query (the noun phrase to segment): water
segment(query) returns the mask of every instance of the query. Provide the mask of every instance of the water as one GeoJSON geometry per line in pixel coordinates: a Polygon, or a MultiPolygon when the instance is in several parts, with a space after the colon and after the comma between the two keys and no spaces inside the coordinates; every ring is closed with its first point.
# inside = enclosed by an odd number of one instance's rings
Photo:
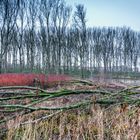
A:
{"type": "Polygon", "coordinates": [[[140,79],[126,79],[120,78],[116,79],[108,78],[94,78],[89,80],[93,80],[94,82],[98,81],[96,82],[105,83],[112,83],[122,85],[126,86],[124,85],[129,86],[139,86],[140,84],[140,79]]]}
{"type": "Polygon", "coordinates": [[[123,83],[127,85],[136,86],[140,85],[140,79],[134,79],[136,80],[132,79],[112,79],[112,82],[116,82],[123,83]]]}

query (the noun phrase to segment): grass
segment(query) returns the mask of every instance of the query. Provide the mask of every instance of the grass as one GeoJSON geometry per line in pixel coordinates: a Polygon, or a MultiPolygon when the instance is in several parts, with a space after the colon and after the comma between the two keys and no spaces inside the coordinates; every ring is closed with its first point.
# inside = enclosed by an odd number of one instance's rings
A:
{"type": "Polygon", "coordinates": [[[5,140],[140,140],[140,108],[133,106],[111,106],[107,108],[100,107],[99,105],[93,105],[91,106],[90,106],[85,109],[80,109],[66,111],[59,114],[47,120],[39,122],[34,124],[30,123],[26,125],[17,126],[13,128],[9,129],[5,137],[5,140]]]}

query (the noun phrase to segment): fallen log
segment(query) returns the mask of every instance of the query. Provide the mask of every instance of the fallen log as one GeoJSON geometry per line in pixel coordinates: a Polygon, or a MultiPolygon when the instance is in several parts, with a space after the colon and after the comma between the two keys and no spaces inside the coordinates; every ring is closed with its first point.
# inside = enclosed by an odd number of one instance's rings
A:
{"type": "MultiPolygon", "coordinates": [[[[34,92],[29,94],[23,94],[19,96],[16,96],[0,98],[1,102],[0,103],[0,108],[1,108],[0,112],[7,113],[17,113],[17,112],[21,115],[25,114],[25,112],[27,113],[40,110],[64,110],[75,109],[80,107],[84,107],[93,104],[99,104],[105,107],[107,106],[114,105],[128,104],[132,105],[136,105],[136,106],[140,104],[140,99],[136,98],[131,99],[131,94],[127,94],[127,90],[128,91],[139,87],[132,87],[119,92],[114,92],[112,93],[108,91],[96,90],[76,90],[78,91],[72,90],[60,90],[58,91],[50,92],[43,90],[38,91],[40,92],[38,96],[35,95],[34,92]],[[94,96],[101,95],[99,98],[95,98],[93,99],[91,98],[87,100],[81,99],[82,100],[74,103],[69,103],[69,105],[55,106],[55,105],[51,107],[45,106],[39,106],[37,105],[45,101],[46,102],[51,99],[55,99],[55,100],[59,99],[56,97],[63,97],[69,95],[77,95],[79,94],[93,94],[94,96]],[[5,102],[5,101],[9,101],[13,99],[22,99],[23,98],[33,99],[32,101],[27,103],[28,104],[18,104],[9,102],[5,102]],[[41,92],[44,91],[46,92],[41,92]],[[18,112],[21,111],[23,112],[18,112]],[[37,100],[36,98],[37,96],[37,100]]],[[[0,124],[5,122],[16,117],[16,115],[12,116],[12,117],[4,119],[0,121],[0,124]]],[[[1,89],[5,89],[10,87],[1,87],[1,89]]],[[[137,92],[133,92],[133,94],[138,94],[137,92]]],[[[33,89],[31,88],[29,87],[29,89],[33,89]]]]}

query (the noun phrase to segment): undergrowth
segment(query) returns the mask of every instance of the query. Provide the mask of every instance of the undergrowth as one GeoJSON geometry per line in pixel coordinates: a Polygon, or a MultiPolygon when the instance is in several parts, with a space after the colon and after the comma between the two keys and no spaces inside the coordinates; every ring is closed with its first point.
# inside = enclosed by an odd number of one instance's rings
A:
{"type": "MultiPolygon", "coordinates": [[[[4,140],[140,140],[140,109],[139,107],[131,106],[120,106],[122,105],[115,106],[111,106],[107,108],[99,106],[100,105],[94,105],[90,106],[85,109],[78,109],[65,111],[52,117],[47,120],[42,121],[38,123],[31,123],[24,125],[17,125],[9,130],[6,134],[4,140]]],[[[33,119],[29,117],[31,121],[33,119]]],[[[38,113],[40,112],[35,112],[38,113]]]]}

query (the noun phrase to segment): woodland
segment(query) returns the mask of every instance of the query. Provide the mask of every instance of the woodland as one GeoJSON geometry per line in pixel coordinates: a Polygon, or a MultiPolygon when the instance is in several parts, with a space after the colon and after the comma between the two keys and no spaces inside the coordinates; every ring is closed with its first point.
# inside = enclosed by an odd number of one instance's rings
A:
{"type": "Polygon", "coordinates": [[[140,74],[139,70],[140,66],[140,32],[132,30],[130,27],[88,27],[87,11],[85,5],[78,4],[73,7],[64,0],[0,0],[0,140],[140,140],[140,74]]]}
{"type": "Polygon", "coordinates": [[[0,3],[0,72],[36,72],[64,74],[77,75],[83,78],[88,76],[89,77],[95,75],[92,73],[126,73],[128,72],[137,73],[139,69],[140,37],[140,33],[135,31],[128,27],[87,27],[86,9],[83,5],[79,4],[72,8],[71,6],[67,5],[66,1],[60,0],[36,0],[32,1],[22,0],[1,0],[0,3]]]}

